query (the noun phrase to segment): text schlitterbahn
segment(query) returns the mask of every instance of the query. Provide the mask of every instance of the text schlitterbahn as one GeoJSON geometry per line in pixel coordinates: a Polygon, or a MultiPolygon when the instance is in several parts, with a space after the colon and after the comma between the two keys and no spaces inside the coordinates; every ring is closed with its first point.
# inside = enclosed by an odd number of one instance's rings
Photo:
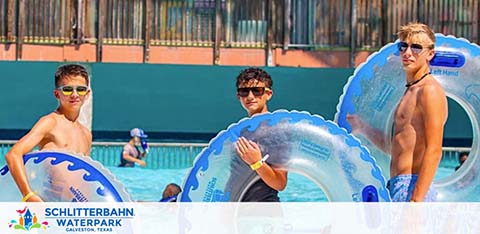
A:
{"type": "Polygon", "coordinates": [[[65,231],[70,232],[109,232],[113,231],[113,228],[118,228],[124,225],[123,221],[126,219],[131,219],[135,216],[133,208],[75,208],[45,208],[45,219],[55,219],[59,228],[66,228],[65,231]]]}

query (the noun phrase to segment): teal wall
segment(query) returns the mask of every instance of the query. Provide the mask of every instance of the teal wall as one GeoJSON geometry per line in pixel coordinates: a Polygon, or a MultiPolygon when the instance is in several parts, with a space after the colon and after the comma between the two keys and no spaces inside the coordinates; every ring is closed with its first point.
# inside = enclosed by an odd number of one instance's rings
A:
{"type": "MultiPolygon", "coordinates": [[[[149,132],[211,133],[215,133],[246,116],[235,95],[235,77],[245,67],[216,66],[134,64],[93,63],[85,64],[91,72],[93,95],[93,131],[127,131],[133,127],[140,127],[149,132]]],[[[53,74],[60,63],[48,62],[0,62],[2,91],[0,98],[0,130],[30,129],[39,117],[52,111],[57,104],[53,94],[53,74]]],[[[272,75],[274,82],[274,94],[268,109],[302,110],[321,115],[328,119],[333,119],[337,103],[347,79],[353,73],[353,69],[315,68],[289,68],[276,67],[265,69],[272,75]]],[[[471,132],[468,119],[462,109],[454,104],[450,106],[450,114],[446,132],[446,138],[471,138],[471,132]]]]}
{"type": "MultiPolygon", "coordinates": [[[[246,115],[236,97],[235,78],[244,67],[193,66],[137,64],[93,64],[93,68],[94,112],[94,130],[125,130],[137,125],[143,127],[149,131],[184,132],[218,132],[246,115]]],[[[336,103],[346,79],[352,71],[348,69],[312,69],[290,68],[267,69],[273,78],[274,82],[273,88],[274,94],[269,106],[270,111],[280,108],[304,110],[323,115],[331,120],[334,116],[336,103]]]]}
{"type": "Polygon", "coordinates": [[[0,62],[0,82],[1,86],[0,99],[0,129],[30,129],[39,117],[52,111],[56,107],[57,103],[53,95],[54,81],[54,73],[58,66],[58,63],[30,62],[0,62]]]}

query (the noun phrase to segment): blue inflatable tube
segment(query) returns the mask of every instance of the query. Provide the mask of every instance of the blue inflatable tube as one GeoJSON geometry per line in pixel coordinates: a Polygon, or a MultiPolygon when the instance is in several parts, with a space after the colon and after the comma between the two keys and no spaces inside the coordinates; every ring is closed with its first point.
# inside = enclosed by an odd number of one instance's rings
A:
{"type": "Polygon", "coordinates": [[[325,193],[329,201],[357,202],[366,201],[391,201],[385,186],[386,182],[380,170],[366,148],[361,145],[358,140],[332,121],[326,121],[322,117],[304,112],[279,110],[272,113],[267,113],[243,119],[237,123],[231,125],[225,130],[220,132],[196,158],[194,165],[183,184],[183,191],[180,196],[180,202],[216,202],[241,201],[243,196],[248,189],[259,177],[238,156],[235,150],[234,144],[241,135],[257,143],[262,148],[262,153],[271,155],[266,162],[274,167],[298,173],[307,177],[317,184],[325,193]]]}
{"type": "MultiPolygon", "coordinates": [[[[480,187],[480,176],[477,172],[480,168],[480,160],[476,157],[479,153],[479,149],[480,91],[480,47],[464,39],[436,34],[435,55],[430,64],[432,75],[443,87],[448,97],[456,101],[465,110],[471,121],[473,132],[473,142],[469,158],[460,170],[448,177],[434,182],[439,193],[438,201],[480,201],[480,196],[476,195],[480,187]]],[[[370,56],[365,63],[358,67],[350,78],[344,88],[343,94],[340,98],[335,119],[338,124],[351,132],[351,127],[346,119],[347,114],[355,114],[368,124],[384,133],[386,143],[391,141],[394,111],[405,90],[405,75],[401,63],[401,59],[396,45],[397,42],[388,44],[370,56]]],[[[385,154],[374,145],[361,135],[356,135],[370,151],[383,171],[386,178],[388,178],[390,156],[385,154]]]]}
{"type": "MultiPolygon", "coordinates": [[[[24,161],[28,178],[32,189],[46,202],[131,202],[130,196],[126,191],[123,185],[119,183],[111,173],[98,162],[94,161],[89,157],[60,152],[40,151],[24,155],[24,161]]],[[[2,187],[0,194],[0,202],[19,202],[22,196],[9,171],[8,166],[4,166],[0,171],[0,183],[2,187]]]]}

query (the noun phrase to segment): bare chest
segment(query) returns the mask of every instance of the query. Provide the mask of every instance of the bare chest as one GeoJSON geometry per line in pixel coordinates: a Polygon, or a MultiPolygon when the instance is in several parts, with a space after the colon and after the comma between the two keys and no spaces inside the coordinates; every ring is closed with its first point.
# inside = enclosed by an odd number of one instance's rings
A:
{"type": "Polygon", "coordinates": [[[55,145],[54,147],[60,149],[77,153],[89,154],[90,141],[84,129],[80,126],[76,126],[72,125],[73,126],[57,126],[52,135],[53,141],[55,145]]]}
{"type": "Polygon", "coordinates": [[[412,91],[407,91],[401,100],[397,107],[394,117],[395,128],[396,132],[400,131],[407,126],[415,125],[420,119],[421,115],[419,106],[418,101],[418,92],[412,91]]]}

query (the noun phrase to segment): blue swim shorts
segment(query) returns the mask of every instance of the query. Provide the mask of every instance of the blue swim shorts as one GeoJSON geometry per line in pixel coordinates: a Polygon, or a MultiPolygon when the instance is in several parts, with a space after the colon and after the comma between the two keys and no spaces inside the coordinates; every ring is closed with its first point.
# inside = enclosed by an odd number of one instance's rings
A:
{"type": "MultiPolygon", "coordinates": [[[[390,193],[393,202],[409,202],[411,199],[413,190],[414,190],[418,175],[414,174],[405,174],[403,175],[399,175],[390,179],[387,184],[387,187],[390,193]]],[[[435,202],[437,199],[437,192],[434,188],[432,183],[423,201],[426,202],[435,202]]]]}

